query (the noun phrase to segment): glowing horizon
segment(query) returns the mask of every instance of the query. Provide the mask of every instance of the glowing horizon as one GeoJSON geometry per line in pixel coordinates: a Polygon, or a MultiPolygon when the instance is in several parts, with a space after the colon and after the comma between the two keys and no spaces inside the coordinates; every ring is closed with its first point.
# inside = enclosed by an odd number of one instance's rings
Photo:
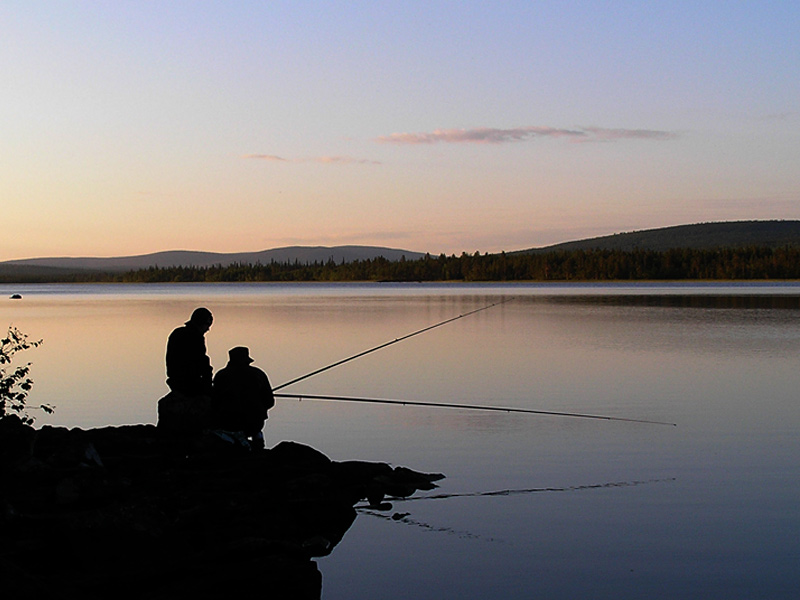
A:
{"type": "Polygon", "coordinates": [[[175,2],[165,6],[145,4],[28,2],[8,1],[0,6],[5,42],[0,61],[7,82],[0,100],[0,195],[7,228],[0,241],[0,260],[53,256],[125,256],[175,250],[246,252],[289,246],[372,245],[436,254],[509,251],[623,232],[703,222],[800,218],[800,182],[797,177],[800,74],[800,6],[714,3],[650,6],[635,2],[532,5],[528,3],[343,3],[175,2]]]}

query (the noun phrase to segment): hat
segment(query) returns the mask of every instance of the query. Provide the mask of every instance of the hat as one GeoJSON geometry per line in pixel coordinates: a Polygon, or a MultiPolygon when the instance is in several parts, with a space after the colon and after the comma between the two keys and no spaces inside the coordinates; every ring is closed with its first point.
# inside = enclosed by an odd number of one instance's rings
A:
{"type": "Polygon", "coordinates": [[[229,350],[229,361],[232,363],[246,363],[248,364],[254,362],[252,358],[250,358],[249,353],[249,349],[246,347],[235,347],[229,350]]]}

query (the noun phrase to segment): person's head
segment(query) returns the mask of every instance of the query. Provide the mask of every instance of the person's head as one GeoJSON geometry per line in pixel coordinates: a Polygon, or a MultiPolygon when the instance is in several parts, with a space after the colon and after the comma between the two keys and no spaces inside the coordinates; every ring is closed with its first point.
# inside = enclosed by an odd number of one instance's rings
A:
{"type": "Polygon", "coordinates": [[[204,333],[209,330],[213,322],[213,317],[211,312],[207,308],[201,307],[194,310],[189,320],[186,324],[195,327],[204,333]]]}
{"type": "Polygon", "coordinates": [[[248,365],[255,361],[249,357],[249,349],[246,347],[235,347],[229,350],[229,361],[231,364],[242,365],[248,365]]]}

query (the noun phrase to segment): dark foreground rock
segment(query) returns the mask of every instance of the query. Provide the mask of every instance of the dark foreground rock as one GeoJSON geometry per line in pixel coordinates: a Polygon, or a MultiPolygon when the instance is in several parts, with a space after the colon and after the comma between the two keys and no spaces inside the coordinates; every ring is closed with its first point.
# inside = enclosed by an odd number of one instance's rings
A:
{"type": "Polygon", "coordinates": [[[166,438],[150,425],[111,427],[88,430],[45,427],[35,430],[11,418],[0,419],[0,578],[4,598],[79,597],[83,598],[162,599],[181,597],[210,598],[244,593],[273,598],[321,598],[322,577],[313,558],[329,554],[357,517],[354,506],[363,500],[378,506],[386,496],[405,497],[421,489],[431,489],[442,474],[427,475],[381,463],[334,462],[313,448],[285,441],[271,449],[252,452],[230,445],[212,434],[191,438],[166,438]]]}

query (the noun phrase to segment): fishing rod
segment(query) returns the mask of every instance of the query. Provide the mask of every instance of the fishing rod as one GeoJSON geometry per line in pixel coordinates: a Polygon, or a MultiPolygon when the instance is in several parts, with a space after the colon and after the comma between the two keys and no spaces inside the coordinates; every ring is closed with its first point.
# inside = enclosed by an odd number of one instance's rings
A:
{"type": "Polygon", "coordinates": [[[273,388],[274,392],[328,370],[399,342],[444,325],[473,314],[486,310],[513,300],[515,298],[511,297],[477,309],[447,319],[438,323],[426,327],[403,336],[361,352],[296,378],[273,388]]]}
{"type": "Polygon", "coordinates": [[[676,423],[600,415],[581,413],[507,407],[501,407],[485,405],[445,403],[373,398],[308,394],[275,393],[274,396],[280,398],[291,398],[327,401],[335,401],[363,403],[420,406],[456,409],[531,414],[581,418],[601,420],[676,426],[676,423]]]}

